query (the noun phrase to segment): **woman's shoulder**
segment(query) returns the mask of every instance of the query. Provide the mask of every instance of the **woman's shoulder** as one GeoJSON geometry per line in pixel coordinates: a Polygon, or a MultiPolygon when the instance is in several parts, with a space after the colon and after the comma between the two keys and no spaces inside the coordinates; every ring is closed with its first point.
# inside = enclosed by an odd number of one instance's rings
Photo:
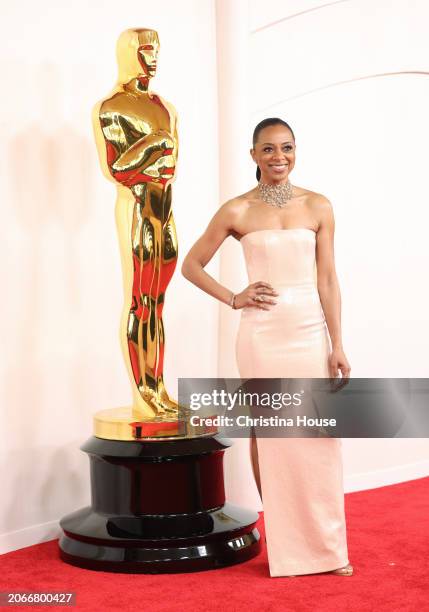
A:
{"type": "Polygon", "coordinates": [[[256,199],[257,195],[257,188],[255,187],[244,193],[238,195],[232,198],[225,204],[229,204],[232,207],[238,208],[243,207],[252,203],[256,199]]]}
{"type": "Polygon", "coordinates": [[[227,201],[221,206],[221,210],[228,214],[233,215],[237,215],[241,214],[251,206],[256,199],[256,189],[251,189],[251,190],[242,194],[236,196],[227,201]]]}
{"type": "Polygon", "coordinates": [[[306,205],[310,208],[315,210],[319,210],[328,209],[332,207],[330,200],[324,195],[318,192],[300,187],[294,187],[296,197],[302,197],[306,205]]]}

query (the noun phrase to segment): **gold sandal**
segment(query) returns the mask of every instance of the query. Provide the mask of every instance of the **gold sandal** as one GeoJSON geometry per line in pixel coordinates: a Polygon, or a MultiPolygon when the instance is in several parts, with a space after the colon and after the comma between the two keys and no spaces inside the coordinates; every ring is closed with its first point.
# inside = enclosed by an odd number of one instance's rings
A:
{"type": "MultiPolygon", "coordinates": [[[[331,574],[342,576],[352,576],[353,574],[353,566],[349,563],[347,566],[326,572],[321,572],[331,574]]],[[[296,575],[289,575],[286,577],[296,577],[296,575]]]]}
{"type": "Polygon", "coordinates": [[[330,573],[337,575],[344,576],[352,576],[353,574],[353,565],[349,564],[345,566],[344,567],[333,570],[330,573]]]}

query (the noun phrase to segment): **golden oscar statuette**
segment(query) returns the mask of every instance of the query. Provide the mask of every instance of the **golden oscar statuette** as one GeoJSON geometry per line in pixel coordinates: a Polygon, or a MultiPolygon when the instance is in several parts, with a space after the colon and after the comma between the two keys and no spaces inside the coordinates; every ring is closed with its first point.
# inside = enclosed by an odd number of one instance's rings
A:
{"type": "MultiPolygon", "coordinates": [[[[95,415],[95,435],[103,438],[125,440],[185,434],[179,427],[177,402],[169,396],[164,384],[163,375],[165,336],[162,315],[167,287],[177,264],[178,248],[172,208],[172,184],[174,180],[178,153],[177,115],[174,106],[150,90],[150,80],[156,74],[159,43],[157,31],[148,29],[123,31],[117,43],[119,79],[111,94],[97,104],[93,111],[93,126],[102,172],[117,188],[115,214],[121,254],[124,286],[124,304],[120,328],[120,342],[132,389],[133,405],[129,407],[104,410],[95,415]]],[[[189,425],[182,423],[188,436],[204,432],[189,431],[189,425]]]]}
{"type": "Polygon", "coordinates": [[[138,28],[124,31],[119,37],[117,47],[119,77],[114,90],[94,107],[92,119],[102,172],[117,186],[116,219],[122,263],[125,299],[120,328],[120,341],[132,388],[133,406],[102,410],[95,415],[93,436],[81,446],[90,459],[91,504],[63,517],[59,522],[63,532],[59,541],[60,556],[63,561],[86,569],[130,573],[166,573],[199,571],[240,563],[255,556],[260,551],[260,537],[256,525],[258,513],[229,504],[225,499],[223,456],[231,441],[202,426],[191,427],[189,420],[190,407],[180,405],[167,393],[163,378],[165,338],[162,316],[166,290],[176,266],[178,251],[172,207],[172,183],[175,177],[178,152],[177,115],[172,105],[149,89],[150,81],[156,72],[159,44],[157,31],[138,28]]]}

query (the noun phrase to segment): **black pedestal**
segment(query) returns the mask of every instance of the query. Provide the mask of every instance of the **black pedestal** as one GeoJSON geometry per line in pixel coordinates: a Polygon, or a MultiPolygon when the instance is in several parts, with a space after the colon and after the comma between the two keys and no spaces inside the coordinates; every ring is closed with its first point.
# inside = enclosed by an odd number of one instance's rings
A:
{"type": "Polygon", "coordinates": [[[199,571],[240,563],[257,555],[260,549],[259,533],[255,526],[258,516],[257,512],[247,510],[225,503],[223,472],[223,453],[232,444],[227,438],[214,437],[144,442],[106,440],[92,436],[81,448],[90,456],[92,504],[62,518],[60,524],[64,532],[59,542],[61,558],[68,563],[89,569],[128,573],[167,573],[199,571]]]}

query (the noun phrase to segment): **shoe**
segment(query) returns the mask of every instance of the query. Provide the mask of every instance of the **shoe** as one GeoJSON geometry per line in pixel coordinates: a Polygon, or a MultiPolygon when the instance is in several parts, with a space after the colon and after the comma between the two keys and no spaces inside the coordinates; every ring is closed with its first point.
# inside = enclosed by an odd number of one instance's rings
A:
{"type": "MultiPolygon", "coordinates": [[[[353,566],[349,563],[347,566],[326,572],[322,572],[324,573],[337,575],[344,576],[352,576],[353,574],[353,566]]],[[[296,575],[289,575],[286,577],[296,577],[296,575]]],[[[312,574],[308,574],[306,575],[310,575],[312,574]]]]}
{"type": "Polygon", "coordinates": [[[333,570],[329,572],[327,573],[329,573],[342,576],[352,576],[353,574],[353,565],[349,564],[345,566],[344,567],[333,570]]]}

